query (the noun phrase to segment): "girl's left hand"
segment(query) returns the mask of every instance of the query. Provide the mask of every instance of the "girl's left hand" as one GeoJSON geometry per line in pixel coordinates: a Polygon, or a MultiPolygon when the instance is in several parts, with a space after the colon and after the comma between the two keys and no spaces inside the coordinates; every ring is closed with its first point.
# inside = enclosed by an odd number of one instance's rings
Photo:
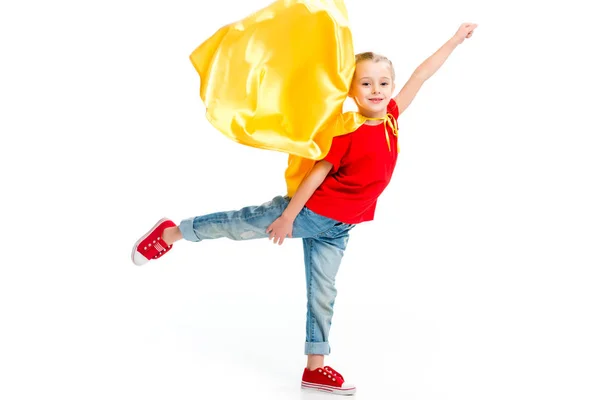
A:
{"type": "Polygon", "coordinates": [[[269,235],[269,240],[273,240],[274,244],[278,244],[281,245],[286,237],[292,238],[293,222],[294,221],[282,216],[274,221],[267,229],[266,231],[269,235]]]}
{"type": "Polygon", "coordinates": [[[460,45],[466,38],[470,38],[472,36],[473,32],[477,27],[478,26],[477,24],[469,23],[463,23],[455,34],[454,36],[458,41],[460,45]]]}

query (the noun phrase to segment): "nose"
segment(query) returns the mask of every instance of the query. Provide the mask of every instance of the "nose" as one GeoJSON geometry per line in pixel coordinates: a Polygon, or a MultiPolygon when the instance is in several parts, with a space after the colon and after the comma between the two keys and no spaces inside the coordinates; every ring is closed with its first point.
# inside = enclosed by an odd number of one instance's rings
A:
{"type": "Polygon", "coordinates": [[[373,85],[372,86],[372,93],[375,94],[380,93],[380,86],[376,84],[375,84],[373,85]]]}

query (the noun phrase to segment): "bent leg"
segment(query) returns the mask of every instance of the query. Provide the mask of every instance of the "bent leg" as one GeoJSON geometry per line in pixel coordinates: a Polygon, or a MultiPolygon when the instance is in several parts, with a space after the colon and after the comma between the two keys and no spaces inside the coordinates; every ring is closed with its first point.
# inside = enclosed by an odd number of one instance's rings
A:
{"type": "MultiPolygon", "coordinates": [[[[258,206],[249,206],[236,210],[212,213],[183,220],[178,227],[181,232],[182,238],[194,242],[210,239],[227,238],[234,240],[243,240],[265,238],[269,236],[266,231],[270,224],[282,215],[289,203],[290,198],[286,196],[276,196],[272,200],[258,206]]],[[[305,206],[296,217],[294,221],[292,238],[300,238],[315,237],[330,230],[339,224],[336,220],[315,214],[305,206]]]]}
{"type": "Polygon", "coordinates": [[[271,223],[281,215],[289,203],[289,199],[281,196],[277,196],[271,200],[258,206],[250,206],[244,207],[238,210],[219,212],[189,218],[181,221],[179,228],[184,239],[194,242],[210,239],[227,238],[234,240],[245,240],[263,238],[268,237],[266,230],[271,223]]]}

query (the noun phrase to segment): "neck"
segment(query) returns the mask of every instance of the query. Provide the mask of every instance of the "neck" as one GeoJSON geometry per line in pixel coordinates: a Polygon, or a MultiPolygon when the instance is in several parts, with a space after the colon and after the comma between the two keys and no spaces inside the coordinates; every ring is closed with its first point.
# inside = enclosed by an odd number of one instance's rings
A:
{"type": "Polygon", "coordinates": [[[375,120],[369,120],[365,121],[365,124],[370,125],[377,125],[383,122],[388,112],[384,111],[375,113],[364,110],[359,110],[359,113],[365,117],[369,118],[373,118],[375,120]]]}

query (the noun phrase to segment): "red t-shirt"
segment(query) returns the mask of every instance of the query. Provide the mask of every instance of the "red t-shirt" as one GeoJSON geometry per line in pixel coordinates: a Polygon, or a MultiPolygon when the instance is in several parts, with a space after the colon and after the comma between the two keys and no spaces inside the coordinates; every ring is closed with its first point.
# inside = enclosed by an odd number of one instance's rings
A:
{"type": "MultiPolygon", "coordinates": [[[[389,149],[386,139],[386,123],[375,125],[362,124],[356,131],[334,138],[330,150],[324,159],[334,164],[329,174],[307,202],[306,206],[316,213],[345,223],[354,224],[374,219],[375,210],[378,198],[389,183],[396,164],[398,153],[397,139],[388,125],[389,149]]],[[[399,116],[397,104],[391,98],[388,108],[388,113],[392,114],[395,120],[399,116]]]]}

